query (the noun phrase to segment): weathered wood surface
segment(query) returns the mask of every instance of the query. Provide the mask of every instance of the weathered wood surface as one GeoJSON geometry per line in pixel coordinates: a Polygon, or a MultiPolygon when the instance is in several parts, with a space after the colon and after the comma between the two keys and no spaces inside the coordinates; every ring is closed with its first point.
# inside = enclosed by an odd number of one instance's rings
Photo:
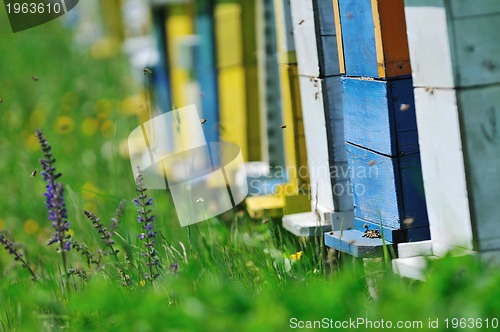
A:
{"type": "Polygon", "coordinates": [[[478,250],[500,250],[500,205],[498,201],[500,193],[500,85],[499,85],[457,91],[461,127],[465,161],[465,169],[472,214],[473,227],[472,229],[475,236],[475,243],[478,250]]]}
{"type": "MultiPolygon", "coordinates": [[[[371,239],[362,237],[363,233],[357,230],[345,230],[341,231],[326,232],[324,236],[325,245],[329,247],[356,257],[364,258],[375,257],[379,257],[383,256],[383,243],[382,239],[371,239]]],[[[392,246],[391,242],[385,242],[388,247],[392,246]]]]}
{"type": "Polygon", "coordinates": [[[333,8],[330,13],[322,11],[320,16],[318,10],[324,10],[327,6],[323,5],[317,8],[315,4],[316,0],[291,0],[292,20],[297,55],[297,59],[299,66],[299,74],[314,77],[321,77],[339,75],[340,73],[337,51],[337,41],[335,35],[331,34],[333,22],[333,8]]]}
{"type": "Polygon", "coordinates": [[[451,1],[445,0],[406,0],[406,6],[405,10],[415,86],[421,87],[425,86],[447,88],[453,87],[458,88],[500,83],[500,63],[498,59],[500,52],[500,36],[497,32],[500,28],[500,2],[493,0],[483,1],[480,6],[476,0],[451,1]]]}
{"type": "Polygon", "coordinates": [[[341,30],[336,33],[341,34],[343,59],[339,62],[345,66],[345,75],[380,78],[387,78],[410,75],[411,71],[405,27],[404,3],[400,0],[335,0],[334,6],[338,6],[340,22],[337,26],[341,30]]]}
{"type": "Polygon", "coordinates": [[[468,191],[465,173],[465,163],[463,153],[463,148],[456,95],[454,90],[415,88],[417,122],[418,126],[423,179],[427,203],[432,240],[445,244],[451,247],[456,246],[471,248],[472,234],[468,191]]]}
{"type": "Polygon", "coordinates": [[[353,186],[354,208],[354,215],[359,218],[396,229],[407,227],[425,227],[428,223],[421,175],[419,154],[404,155],[400,157],[388,157],[348,143],[346,145],[351,173],[351,179],[353,186]],[[408,218],[412,218],[411,225],[403,226],[403,222],[408,218]]]}
{"type": "Polygon", "coordinates": [[[396,156],[402,153],[408,154],[418,152],[418,137],[416,125],[413,91],[411,79],[386,81],[359,79],[346,77],[342,79],[342,86],[345,124],[345,140],[349,142],[386,155],[396,156]]]}
{"type": "Polygon", "coordinates": [[[303,213],[299,213],[288,215],[283,215],[283,228],[289,231],[293,234],[297,236],[304,237],[308,237],[323,236],[324,232],[327,232],[331,230],[331,223],[319,220],[314,212],[305,212],[303,213]]]}
{"type": "Polygon", "coordinates": [[[329,174],[329,159],[326,128],[325,117],[323,105],[323,92],[321,82],[315,81],[308,77],[304,76],[300,76],[301,99],[303,112],[303,119],[306,138],[306,144],[311,192],[312,199],[315,201],[317,196],[317,203],[332,211],[334,210],[334,204],[331,181],[329,174]]]}

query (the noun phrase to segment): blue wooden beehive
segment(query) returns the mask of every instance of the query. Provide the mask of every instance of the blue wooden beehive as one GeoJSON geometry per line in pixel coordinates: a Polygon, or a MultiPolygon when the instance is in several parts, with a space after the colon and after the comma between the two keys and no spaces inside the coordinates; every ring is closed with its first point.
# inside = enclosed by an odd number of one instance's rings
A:
{"type": "Polygon", "coordinates": [[[411,72],[405,29],[404,0],[359,0],[335,0],[337,34],[339,38],[339,49],[342,78],[342,96],[346,147],[352,183],[354,204],[354,230],[338,230],[325,234],[325,241],[327,245],[360,257],[382,255],[382,240],[378,238],[366,238],[366,231],[376,229],[388,244],[429,239],[429,234],[427,213],[421,171],[411,72]]]}

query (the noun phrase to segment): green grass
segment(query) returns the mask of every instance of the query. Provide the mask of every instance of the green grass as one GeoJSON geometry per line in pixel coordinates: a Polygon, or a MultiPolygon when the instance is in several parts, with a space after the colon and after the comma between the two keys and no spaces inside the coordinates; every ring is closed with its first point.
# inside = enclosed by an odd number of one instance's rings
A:
{"type": "MultiPolygon", "coordinates": [[[[385,261],[372,268],[369,277],[376,282],[377,300],[370,297],[362,262],[347,256],[325,253],[321,240],[303,241],[292,237],[280,227],[278,222],[250,221],[244,213],[231,211],[220,217],[185,228],[180,227],[166,192],[153,192],[155,213],[162,240],[158,242],[158,251],[164,273],[152,283],[143,283],[142,272],[137,268],[140,246],[135,208],[131,201],[137,195],[128,158],[120,152],[129,132],[145,117],[140,111],[140,102],[134,103],[130,97],[141,94],[141,85],[134,82],[124,57],[99,60],[92,58],[88,49],[72,42],[71,31],[61,28],[56,21],[20,34],[11,34],[3,21],[0,30],[0,118],[2,125],[0,132],[0,171],[1,177],[0,228],[19,244],[40,279],[34,283],[29,273],[4,250],[0,250],[0,331],[48,331],[59,330],[82,331],[185,331],[288,331],[291,318],[310,321],[330,318],[336,321],[354,319],[423,321],[424,328],[430,319],[440,318],[440,330],[445,330],[444,318],[500,318],[500,271],[483,263],[476,257],[446,258],[431,262],[426,283],[401,279],[393,274],[385,261]],[[74,275],[67,280],[61,275],[60,256],[53,248],[45,245],[52,232],[42,194],[45,189],[41,176],[31,177],[31,172],[40,168],[38,161],[42,156],[34,137],[36,128],[41,128],[52,145],[65,186],[67,207],[74,237],[94,250],[103,247],[95,230],[83,214],[84,209],[92,209],[107,225],[121,199],[128,202],[116,240],[120,265],[108,256],[100,268],[89,267],[78,253],[70,251],[70,266],[87,271],[87,282],[74,275]],[[124,265],[133,282],[124,287],[118,270],[124,265]],[[289,256],[300,251],[303,255],[296,262],[289,256]],[[179,265],[179,271],[171,272],[169,267],[173,262],[179,265]],[[32,75],[39,76],[38,82],[31,79],[32,75]]],[[[361,327],[356,330],[374,330],[361,327]]]]}

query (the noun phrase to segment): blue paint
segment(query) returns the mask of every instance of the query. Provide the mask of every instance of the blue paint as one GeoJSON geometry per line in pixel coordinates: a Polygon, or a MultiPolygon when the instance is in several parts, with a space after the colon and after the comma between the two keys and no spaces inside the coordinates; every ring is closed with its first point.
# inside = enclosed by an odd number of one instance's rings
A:
{"type": "MultiPolygon", "coordinates": [[[[347,253],[353,256],[362,258],[379,257],[383,256],[383,243],[382,239],[372,239],[363,237],[363,232],[356,230],[347,230],[343,231],[328,232],[324,234],[325,245],[336,250],[347,253]]],[[[392,244],[387,240],[386,244],[389,248],[392,244]]]]}
{"type": "Polygon", "coordinates": [[[399,228],[399,221],[402,214],[401,189],[399,183],[399,166],[396,159],[381,155],[354,145],[347,143],[346,145],[353,189],[354,211],[355,217],[373,221],[377,223],[381,220],[383,225],[395,228],[399,228]]]}
{"type": "Polygon", "coordinates": [[[337,39],[335,35],[329,35],[325,36],[317,36],[318,41],[319,73],[319,77],[336,76],[341,75],[338,54],[337,39]]]}
{"type": "Polygon", "coordinates": [[[375,80],[367,80],[344,77],[342,81],[342,94],[345,124],[345,140],[349,142],[386,155],[397,156],[403,153],[408,154],[415,153],[419,151],[412,81],[411,78],[387,81],[375,80]]]}
{"type": "Polygon", "coordinates": [[[318,0],[313,0],[313,7],[315,19],[319,26],[319,34],[323,36],[328,35],[336,35],[334,16],[333,3],[332,1],[318,0]]]}
{"type": "Polygon", "coordinates": [[[342,33],[345,67],[346,75],[351,76],[355,76],[378,77],[378,69],[373,17],[371,5],[371,0],[339,0],[340,17],[342,33]]]}
{"type": "Polygon", "coordinates": [[[201,94],[201,109],[202,115],[207,121],[203,126],[205,137],[208,142],[215,142],[219,141],[219,128],[218,95],[217,72],[216,66],[215,51],[214,47],[215,43],[213,15],[213,5],[212,1],[198,1],[198,5],[195,20],[195,30],[200,39],[200,43],[195,49],[195,73],[199,86],[201,94]]]}
{"type": "Polygon", "coordinates": [[[325,119],[328,145],[330,165],[340,162],[347,162],[347,155],[345,149],[344,124],[343,115],[341,87],[341,77],[328,77],[328,78],[321,80],[325,113],[325,119]]]}
{"type": "Polygon", "coordinates": [[[347,211],[352,210],[352,195],[347,158],[347,153],[345,147],[343,112],[342,108],[341,77],[329,77],[321,80],[322,86],[326,129],[330,170],[330,177],[333,194],[334,206],[336,211],[347,211]]]}
{"type": "Polygon", "coordinates": [[[412,218],[412,224],[405,227],[411,228],[428,227],[428,217],[425,198],[421,167],[420,156],[419,154],[414,154],[399,158],[399,165],[403,198],[404,219],[408,218],[412,218]]]}
{"type": "Polygon", "coordinates": [[[351,174],[351,179],[353,191],[354,213],[355,217],[394,229],[428,227],[428,221],[419,154],[405,155],[398,157],[388,157],[360,147],[347,143],[346,146],[351,174]],[[409,226],[403,222],[408,218],[412,218],[412,222],[409,226]]]}
{"type": "Polygon", "coordinates": [[[154,7],[152,12],[153,28],[155,33],[157,49],[158,50],[159,58],[158,62],[153,69],[153,74],[152,74],[154,97],[155,102],[163,114],[164,113],[170,111],[172,103],[171,102],[170,81],[169,76],[166,39],[165,25],[166,17],[166,8],[161,6],[159,7],[154,7]]]}

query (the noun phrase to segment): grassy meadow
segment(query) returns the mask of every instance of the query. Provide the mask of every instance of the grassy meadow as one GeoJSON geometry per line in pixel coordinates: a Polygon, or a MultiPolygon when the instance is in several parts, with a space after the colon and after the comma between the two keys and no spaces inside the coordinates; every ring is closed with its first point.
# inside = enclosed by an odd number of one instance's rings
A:
{"type": "Polygon", "coordinates": [[[431,262],[426,283],[403,279],[392,274],[389,261],[381,260],[366,272],[361,261],[326,250],[320,240],[298,240],[282,230],[278,220],[250,220],[243,211],[231,211],[220,217],[185,228],[180,227],[166,191],[145,192],[153,204],[140,203],[154,214],[154,255],[144,250],[145,223],[139,223],[137,208],[133,200],[139,196],[128,159],[126,140],[130,131],[147,118],[141,73],[133,73],[126,58],[119,54],[103,57],[99,51],[75,42],[73,31],[54,22],[20,33],[12,34],[6,22],[0,24],[0,194],[0,233],[9,244],[0,247],[0,331],[262,331],[315,330],[307,321],[320,321],[333,329],[371,331],[377,328],[364,324],[335,328],[335,322],[364,319],[373,323],[382,321],[401,322],[422,322],[423,326],[413,325],[408,331],[429,331],[429,321],[438,322],[437,330],[462,331],[485,330],[487,323],[491,331],[500,317],[500,268],[486,264],[476,257],[445,258],[431,262]],[[55,230],[48,216],[44,181],[40,159],[45,158],[35,132],[41,128],[56,160],[54,166],[63,175],[56,181],[63,184],[69,229],[63,232],[79,245],[79,249],[61,250],[58,244],[46,245],[55,230]],[[85,209],[101,219],[93,222],[84,214],[85,209]],[[124,206],[120,217],[113,216],[123,200],[124,206]],[[98,231],[101,223],[111,234],[98,231]],[[370,292],[367,281],[374,285],[370,292]],[[66,273],[62,254],[66,257],[66,273]],[[105,241],[111,235],[113,243],[105,241]]]}

